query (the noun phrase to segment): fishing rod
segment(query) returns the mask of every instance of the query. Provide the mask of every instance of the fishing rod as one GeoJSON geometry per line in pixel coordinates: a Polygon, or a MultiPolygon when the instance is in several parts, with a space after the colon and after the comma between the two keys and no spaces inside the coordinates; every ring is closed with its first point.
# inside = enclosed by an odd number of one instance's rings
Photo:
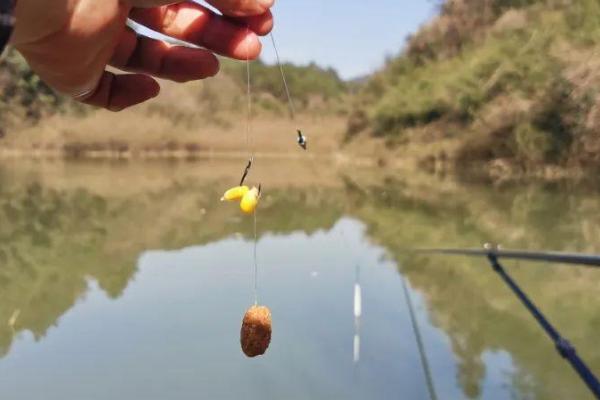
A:
{"type": "Polygon", "coordinates": [[[553,342],[558,353],[569,362],[572,367],[596,398],[600,400],[600,382],[584,361],[580,358],[574,346],[559,333],[506,270],[500,261],[501,258],[534,261],[542,261],[600,267],[600,256],[565,253],[546,252],[506,251],[487,244],[483,250],[475,249],[441,249],[421,250],[417,252],[431,254],[456,255],[486,257],[493,269],[519,299],[553,342]]]}
{"type": "Polygon", "coordinates": [[[600,268],[600,255],[590,255],[574,253],[552,252],[539,252],[515,250],[503,250],[487,244],[484,249],[424,249],[416,250],[417,253],[437,254],[446,255],[458,255],[478,257],[486,256],[493,254],[499,258],[529,261],[549,262],[600,268]]]}

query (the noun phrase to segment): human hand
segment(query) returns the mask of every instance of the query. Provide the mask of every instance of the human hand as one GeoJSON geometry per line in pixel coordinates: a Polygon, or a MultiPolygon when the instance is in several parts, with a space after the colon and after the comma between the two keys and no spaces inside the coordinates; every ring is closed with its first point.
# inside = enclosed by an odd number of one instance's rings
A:
{"type": "Polygon", "coordinates": [[[117,111],[150,99],[158,95],[160,88],[154,77],[182,82],[210,77],[218,73],[219,65],[214,53],[241,60],[257,58],[262,48],[257,35],[265,35],[273,28],[273,19],[269,10],[275,0],[209,0],[208,2],[222,12],[223,16],[218,15],[206,8],[190,1],[155,0],[27,0],[18,0],[15,12],[17,23],[12,42],[37,74],[54,89],[85,103],[117,111]],[[157,32],[203,47],[199,49],[176,46],[138,35],[126,26],[127,17],[157,32]],[[114,74],[105,70],[109,65],[132,74],[114,74]]]}

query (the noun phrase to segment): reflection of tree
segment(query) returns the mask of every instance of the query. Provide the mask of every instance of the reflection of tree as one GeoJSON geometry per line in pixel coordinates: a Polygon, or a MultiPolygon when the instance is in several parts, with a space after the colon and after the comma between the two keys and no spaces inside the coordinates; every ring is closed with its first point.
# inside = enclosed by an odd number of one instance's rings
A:
{"type": "MultiPolygon", "coordinates": [[[[405,249],[418,247],[453,246],[467,247],[476,246],[487,240],[501,242],[508,247],[596,252],[600,247],[600,236],[597,229],[589,226],[589,219],[599,219],[594,194],[567,192],[555,187],[532,187],[526,190],[485,190],[475,187],[457,187],[443,190],[432,185],[412,187],[388,182],[384,187],[372,187],[362,196],[371,200],[369,206],[361,206],[358,215],[369,226],[369,235],[393,253],[413,286],[424,293],[434,323],[448,334],[459,365],[458,378],[466,397],[473,398],[481,397],[481,384],[486,372],[482,357],[486,350],[504,350],[510,352],[519,370],[514,382],[519,391],[518,398],[554,399],[559,398],[586,398],[587,393],[583,384],[577,379],[530,317],[490,270],[485,260],[458,259],[407,256],[405,249]]],[[[595,284],[598,278],[597,271],[534,265],[523,268],[510,267],[512,272],[560,329],[573,340],[594,370],[600,371],[600,350],[596,345],[597,331],[600,327],[596,311],[600,305],[595,284]]]]}
{"type": "MultiPolygon", "coordinates": [[[[408,257],[404,250],[415,247],[440,246],[474,246],[486,241],[500,241],[508,247],[561,250],[600,251],[600,215],[594,194],[568,192],[556,187],[534,187],[524,190],[492,190],[486,188],[386,180],[382,186],[373,182],[358,184],[346,179],[344,188],[274,189],[265,193],[259,215],[259,234],[305,232],[330,229],[343,214],[355,216],[366,224],[369,237],[383,246],[396,258],[413,286],[423,293],[434,324],[447,333],[458,363],[458,380],[467,398],[481,397],[481,384],[486,372],[482,354],[487,351],[504,350],[511,354],[518,369],[512,377],[516,398],[585,398],[585,389],[559,358],[543,335],[482,260],[417,257],[408,257]]],[[[30,331],[39,339],[87,290],[87,279],[92,277],[111,298],[120,297],[135,272],[137,257],[147,249],[171,249],[217,241],[239,232],[251,237],[252,219],[241,217],[236,207],[216,201],[221,196],[213,182],[175,182],[160,189],[147,190],[128,195],[112,193],[99,196],[87,190],[53,189],[49,185],[17,183],[0,172],[0,356],[8,353],[14,333],[6,323],[17,310],[21,310],[14,326],[16,332],[30,331]]],[[[600,350],[596,345],[597,333],[600,329],[599,299],[594,284],[598,278],[594,271],[530,267],[521,269],[509,266],[517,278],[553,321],[578,347],[594,370],[600,370],[600,350]]]]}
{"type": "Polygon", "coordinates": [[[97,228],[97,219],[106,212],[103,200],[80,191],[72,193],[60,193],[42,188],[39,184],[32,184],[19,190],[0,192],[0,259],[2,267],[0,273],[0,354],[6,354],[12,341],[13,329],[6,323],[18,309],[19,315],[14,330],[29,329],[36,338],[40,338],[62,313],[68,310],[86,289],[85,275],[91,271],[82,260],[87,248],[105,234],[97,228]],[[69,248],[69,254],[59,254],[62,248],[69,248]],[[66,242],[69,246],[63,247],[66,242]]]}
{"type": "MultiPolygon", "coordinates": [[[[84,295],[88,287],[87,279],[92,277],[111,298],[117,298],[122,294],[135,271],[137,258],[145,250],[155,248],[174,248],[207,243],[225,238],[239,231],[251,237],[251,218],[240,218],[236,207],[229,207],[216,201],[220,195],[211,183],[184,185],[174,184],[159,191],[144,193],[135,197],[102,197],[85,190],[56,190],[45,187],[38,183],[3,185],[0,169],[0,357],[9,351],[15,333],[28,330],[38,339],[42,338],[50,327],[84,295]],[[16,310],[18,314],[14,329],[7,323],[16,310]]],[[[310,232],[331,227],[341,216],[330,197],[317,191],[313,192],[286,190],[264,199],[259,233],[288,233],[296,230],[310,232]]]]}

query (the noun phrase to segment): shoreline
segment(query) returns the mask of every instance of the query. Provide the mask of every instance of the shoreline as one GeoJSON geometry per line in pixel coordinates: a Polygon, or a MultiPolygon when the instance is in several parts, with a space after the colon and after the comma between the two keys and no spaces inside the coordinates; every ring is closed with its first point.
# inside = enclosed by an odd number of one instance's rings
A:
{"type": "MultiPolygon", "coordinates": [[[[87,150],[73,154],[63,149],[28,150],[0,148],[0,162],[7,160],[16,161],[23,160],[56,161],[60,162],[111,161],[180,161],[224,160],[248,159],[248,152],[236,150],[199,150],[195,151],[179,150],[139,150],[125,151],[103,150],[87,150]]],[[[296,161],[307,160],[317,162],[332,162],[338,165],[352,165],[364,167],[378,167],[377,157],[357,156],[342,152],[276,152],[255,152],[254,157],[269,160],[291,160],[296,161]]]]}
{"type": "MultiPolygon", "coordinates": [[[[429,168],[422,166],[417,158],[403,157],[402,162],[395,162],[388,157],[360,155],[342,151],[332,152],[285,152],[268,151],[254,153],[255,157],[271,161],[277,160],[306,161],[322,163],[331,163],[337,166],[348,166],[379,169],[391,173],[417,173],[442,178],[449,176],[459,177],[464,180],[499,185],[516,182],[535,181],[552,183],[568,180],[574,180],[578,182],[589,182],[600,183],[600,178],[595,171],[587,171],[580,169],[551,166],[541,166],[533,171],[524,171],[517,166],[498,168],[498,162],[490,162],[458,168],[447,165],[443,168],[429,168]]],[[[4,161],[47,161],[64,163],[94,161],[114,162],[123,161],[142,162],[163,161],[196,162],[206,160],[234,160],[245,159],[249,156],[247,152],[236,150],[128,150],[124,151],[114,150],[85,150],[73,153],[63,148],[47,149],[0,148],[0,164],[4,161]]]]}

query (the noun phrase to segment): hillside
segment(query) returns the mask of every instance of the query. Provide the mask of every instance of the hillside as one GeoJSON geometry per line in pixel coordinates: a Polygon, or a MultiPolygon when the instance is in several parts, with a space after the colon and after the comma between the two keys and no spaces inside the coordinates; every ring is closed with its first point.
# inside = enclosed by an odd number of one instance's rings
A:
{"type": "Polygon", "coordinates": [[[369,79],[355,99],[347,130],[347,139],[358,148],[365,148],[380,155],[382,164],[410,158],[419,166],[433,170],[483,171],[491,177],[530,175],[544,176],[596,170],[600,167],[600,138],[597,133],[600,126],[600,3],[595,0],[448,0],[440,5],[440,13],[408,40],[405,51],[388,61],[384,68],[369,79]]]}
{"type": "MultiPolygon", "coordinates": [[[[0,155],[8,156],[99,157],[196,157],[199,153],[216,152],[230,153],[246,151],[246,63],[221,59],[221,73],[215,78],[183,85],[161,81],[161,96],[147,103],[117,114],[80,105],[55,93],[43,84],[16,53],[12,52],[0,65],[0,84],[3,90],[0,100],[0,126],[4,137],[0,142],[0,155]]],[[[313,149],[328,152],[335,148],[341,139],[347,103],[346,85],[333,70],[326,70],[314,65],[303,66],[285,65],[287,78],[293,93],[300,126],[311,134],[313,149]]],[[[252,63],[253,135],[257,148],[266,153],[277,153],[288,150],[296,152],[296,127],[289,118],[288,105],[278,68],[258,61],[252,63]]]]}
{"type": "MultiPolygon", "coordinates": [[[[264,153],[280,155],[295,152],[294,135],[298,125],[308,133],[314,154],[339,154],[342,140],[347,144],[340,152],[383,166],[424,169],[436,173],[458,172],[471,177],[474,171],[494,180],[534,176],[551,179],[592,174],[600,169],[600,26],[600,3],[596,0],[441,0],[438,14],[410,38],[401,54],[390,58],[381,70],[357,82],[343,82],[334,71],[312,65],[304,66],[284,65],[299,114],[298,124],[289,120],[288,106],[277,66],[256,62],[252,64],[253,128],[257,149],[264,153]]],[[[222,60],[222,73],[215,79],[183,85],[162,82],[162,95],[148,103],[117,115],[78,105],[52,93],[13,52],[0,66],[0,84],[4,89],[0,101],[0,145],[0,155],[16,156],[47,153],[57,156],[80,156],[117,157],[177,155],[187,157],[203,152],[230,153],[245,151],[246,72],[244,63],[222,60]]]]}

